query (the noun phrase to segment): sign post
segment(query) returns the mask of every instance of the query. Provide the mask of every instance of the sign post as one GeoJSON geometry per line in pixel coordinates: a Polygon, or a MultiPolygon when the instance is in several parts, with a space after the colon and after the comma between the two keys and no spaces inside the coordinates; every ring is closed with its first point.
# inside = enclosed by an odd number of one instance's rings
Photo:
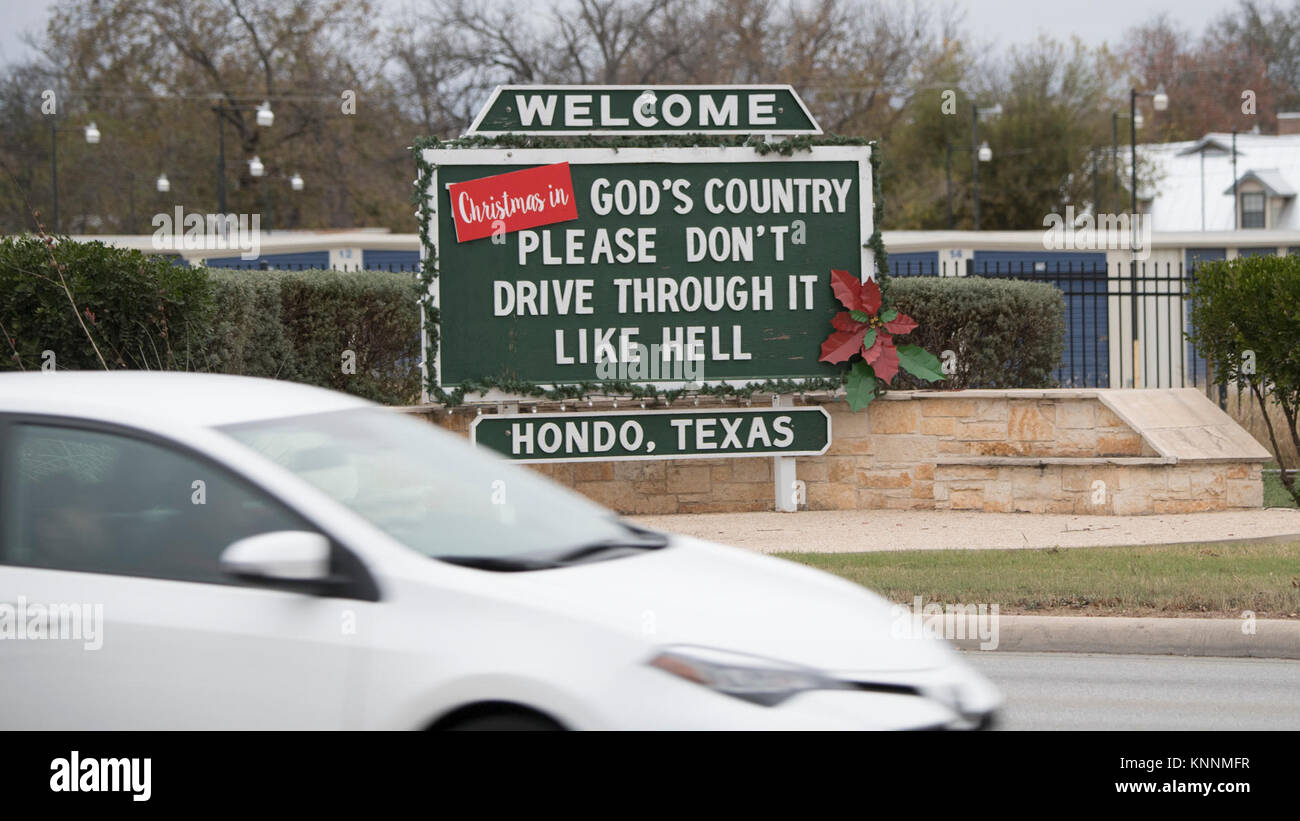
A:
{"type": "MultiPolygon", "coordinates": [[[[775,509],[781,512],[795,512],[798,508],[800,487],[797,483],[795,459],[789,455],[783,454],[774,457],[773,462],[774,493],[775,509]]],[[[772,402],[774,408],[793,408],[793,397],[786,395],[773,395],[772,402]]]]}

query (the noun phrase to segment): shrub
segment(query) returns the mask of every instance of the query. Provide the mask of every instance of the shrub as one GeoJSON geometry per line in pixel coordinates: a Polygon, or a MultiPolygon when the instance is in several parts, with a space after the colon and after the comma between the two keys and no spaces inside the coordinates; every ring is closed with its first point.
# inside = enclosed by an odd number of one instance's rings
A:
{"type": "Polygon", "coordinates": [[[173,265],[164,258],[108,246],[100,242],[82,243],[25,235],[0,238],[0,327],[3,369],[34,369],[42,367],[44,350],[54,352],[54,365],[61,369],[111,368],[198,369],[210,311],[210,295],[203,271],[173,265]]]}
{"type": "Polygon", "coordinates": [[[1190,287],[1192,333],[1186,334],[1213,370],[1218,381],[1249,388],[1263,412],[1273,452],[1278,461],[1284,486],[1300,504],[1300,485],[1284,463],[1278,438],[1289,437],[1293,446],[1300,450],[1300,434],[1297,430],[1297,418],[1300,413],[1300,255],[1247,257],[1201,264],[1190,287]],[[1281,407],[1285,430],[1278,431],[1269,419],[1267,402],[1270,398],[1281,407]]]}
{"type": "Polygon", "coordinates": [[[5,349],[0,361],[4,370],[41,368],[43,351],[54,351],[58,369],[165,369],[213,372],[291,380],[347,392],[383,403],[400,404],[418,401],[420,333],[417,283],[413,275],[377,272],[222,270],[177,266],[166,258],[108,246],[98,242],[46,241],[32,235],[0,239],[0,343],[5,349]],[[344,370],[348,359],[355,365],[352,374],[344,370]]]}
{"type": "Polygon", "coordinates": [[[292,378],[294,353],[281,322],[281,299],[279,279],[270,271],[236,271],[208,268],[209,283],[213,293],[213,314],[203,369],[213,372],[274,378],[292,378]]]}
{"type": "Polygon", "coordinates": [[[1047,284],[996,278],[966,277],[896,277],[889,280],[890,295],[896,307],[920,323],[907,339],[944,359],[943,351],[955,353],[955,369],[942,383],[925,383],[901,372],[892,386],[897,389],[938,388],[1037,388],[1055,385],[1053,371],[1059,366],[1065,343],[1065,304],[1060,290],[1047,284]]]}
{"type": "Polygon", "coordinates": [[[394,404],[418,401],[420,329],[417,299],[419,290],[413,275],[381,272],[211,270],[218,316],[213,326],[214,348],[221,356],[215,367],[223,372],[292,380],[352,393],[376,401],[394,404]],[[344,372],[344,354],[351,351],[355,373],[344,372]]]}

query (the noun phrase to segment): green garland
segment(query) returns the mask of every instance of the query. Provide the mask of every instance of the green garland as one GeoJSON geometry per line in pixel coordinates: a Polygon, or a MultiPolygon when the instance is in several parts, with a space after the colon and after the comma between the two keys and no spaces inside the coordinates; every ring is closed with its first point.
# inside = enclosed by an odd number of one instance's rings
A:
{"type": "Polygon", "coordinates": [[[411,148],[416,158],[417,178],[412,200],[416,210],[424,259],[418,279],[422,287],[420,302],[427,336],[425,355],[427,391],[431,397],[449,408],[464,403],[467,394],[483,394],[493,389],[512,394],[556,400],[585,399],[593,395],[626,396],[636,399],[661,399],[670,404],[685,395],[706,395],[741,398],[758,393],[787,394],[844,388],[846,376],[767,380],[747,383],[742,386],[719,385],[665,390],[649,384],[607,380],[556,385],[549,389],[525,380],[490,377],[467,380],[449,392],[440,387],[435,365],[439,342],[439,312],[428,291],[438,275],[437,250],[431,243],[430,225],[432,214],[427,195],[427,182],[434,169],[423,157],[424,149],[537,148],[628,148],[751,147],[760,155],[775,153],[786,156],[818,146],[870,146],[874,211],[873,232],[865,246],[873,251],[877,278],[887,299],[888,261],[880,227],[883,216],[879,151],[877,141],[835,135],[790,137],[770,143],[757,136],[711,136],[688,134],[651,137],[553,137],[513,134],[490,138],[475,136],[443,141],[435,137],[417,137],[411,148]]]}

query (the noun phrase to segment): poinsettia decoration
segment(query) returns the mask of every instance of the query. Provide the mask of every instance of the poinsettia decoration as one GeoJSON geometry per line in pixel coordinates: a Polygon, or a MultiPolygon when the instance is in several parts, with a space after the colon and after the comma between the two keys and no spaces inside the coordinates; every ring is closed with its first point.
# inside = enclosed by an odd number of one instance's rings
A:
{"type": "Polygon", "coordinates": [[[819,360],[832,363],[847,362],[860,353],[862,358],[852,363],[848,376],[847,397],[851,408],[856,411],[870,403],[880,391],[879,381],[889,385],[900,368],[923,380],[936,381],[944,378],[938,359],[918,345],[896,343],[895,337],[906,335],[919,326],[912,318],[890,307],[882,311],[883,295],[875,280],[861,281],[849,271],[832,269],[831,284],[835,297],[847,310],[839,312],[831,321],[834,330],[822,344],[819,360]]]}

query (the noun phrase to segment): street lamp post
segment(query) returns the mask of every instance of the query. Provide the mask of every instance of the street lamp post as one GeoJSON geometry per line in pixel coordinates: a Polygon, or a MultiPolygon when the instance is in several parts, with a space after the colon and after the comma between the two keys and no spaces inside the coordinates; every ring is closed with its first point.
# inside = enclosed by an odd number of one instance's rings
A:
{"type": "MultiPolygon", "coordinates": [[[[1120,202],[1118,156],[1119,149],[1118,144],[1118,120],[1122,118],[1130,118],[1130,115],[1119,112],[1112,112],[1112,147],[1111,162],[1113,197],[1111,206],[1117,213],[1120,202]]],[[[1140,111],[1133,120],[1138,130],[1142,129],[1144,121],[1140,111]]]]}
{"type": "Polygon", "coordinates": [[[1118,112],[1112,112],[1112,152],[1111,159],[1113,183],[1113,195],[1111,207],[1117,210],[1120,199],[1119,197],[1118,144],[1118,120],[1120,116],[1118,112]]]}
{"type": "Polygon", "coordinates": [[[218,142],[217,181],[218,213],[226,214],[225,161],[224,134],[224,117],[226,112],[243,111],[256,111],[255,121],[258,127],[268,128],[272,126],[274,121],[274,114],[267,100],[256,106],[241,106],[235,105],[227,106],[224,99],[218,99],[218,103],[212,109],[217,119],[218,142]]]}
{"type": "Polygon", "coordinates": [[[58,192],[57,159],[57,134],[78,131],[83,131],[86,142],[91,145],[97,145],[102,135],[93,121],[83,129],[79,128],[57,128],[56,115],[50,115],[51,151],[52,224],[54,233],[60,233],[61,227],[58,192]]]}
{"type": "Polygon", "coordinates": [[[948,231],[954,229],[952,203],[951,163],[952,157],[952,147],[951,143],[945,142],[946,154],[945,169],[946,191],[946,214],[947,218],[946,223],[948,231]]]}
{"type": "Polygon", "coordinates": [[[1137,179],[1136,170],[1136,130],[1141,126],[1141,120],[1136,108],[1136,102],[1138,95],[1153,97],[1153,107],[1155,111],[1165,111],[1168,106],[1168,97],[1162,84],[1153,92],[1140,92],[1136,89],[1131,89],[1130,98],[1130,123],[1131,197],[1131,212],[1135,217],[1138,212],[1137,179]]]}
{"type": "Polygon", "coordinates": [[[974,208],[973,213],[974,230],[978,231],[980,227],[979,172],[978,143],[978,133],[979,111],[976,105],[972,103],[972,144],[974,208]]]}
{"type": "Polygon", "coordinates": [[[974,230],[980,230],[979,162],[989,162],[992,158],[992,152],[986,141],[982,145],[978,138],[978,126],[980,115],[998,116],[1003,110],[1000,104],[987,108],[980,109],[977,104],[972,103],[972,147],[974,208],[973,213],[974,230]]]}
{"type": "MultiPolygon", "coordinates": [[[[954,222],[952,202],[951,160],[954,147],[950,142],[945,142],[945,177],[947,228],[951,231],[954,227],[954,222]]],[[[972,148],[976,170],[978,169],[978,163],[992,161],[992,150],[986,140],[976,148],[972,148]]],[[[977,184],[974,193],[976,227],[978,227],[978,189],[977,184]]]]}
{"type": "Polygon", "coordinates": [[[1098,151],[1095,147],[1091,149],[1092,159],[1093,201],[1092,206],[1095,218],[1101,214],[1100,194],[1100,181],[1098,171],[1098,151]]]}
{"type": "Polygon", "coordinates": [[[224,122],[223,117],[224,101],[220,101],[213,110],[217,118],[217,126],[219,149],[216,172],[217,180],[218,213],[223,215],[227,212],[224,168],[225,164],[224,137],[224,122]]]}
{"type": "Polygon", "coordinates": [[[1137,236],[1138,202],[1136,160],[1136,131],[1138,127],[1138,116],[1136,101],[1139,94],[1152,97],[1154,111],[1165,111],[1168,106],[1168,97],[1161,83],[1154,92],[1139,92],[1136,88],[1132,88],[1130,94],[1130,178],[1131,183],[1130,242],[1130,249],[1134,256],[1130,261],[1131,325],[1133,352],[1133,387],[1141,387],[1139,379],[1141,353],[1138,318],[1137,266],[1135,240],[1137,236]]]}

